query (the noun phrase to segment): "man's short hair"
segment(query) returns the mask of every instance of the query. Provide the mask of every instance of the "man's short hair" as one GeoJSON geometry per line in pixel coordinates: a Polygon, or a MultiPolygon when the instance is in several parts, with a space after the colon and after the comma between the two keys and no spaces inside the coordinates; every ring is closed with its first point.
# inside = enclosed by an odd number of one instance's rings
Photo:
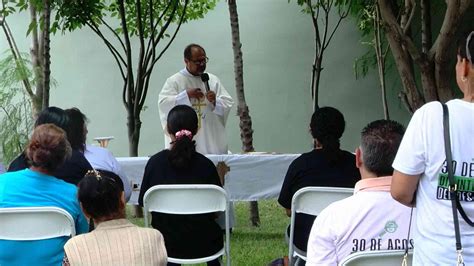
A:
{"type": "Polygon", "coordinates": [[[192,48],[199,48],[203,50],[204,52],[205,53],[206,53],[204,48],[201,46],[197,44],[193,43],[188,45],[187,45],[185,49],[184,50],[184,58],[190,60],[192,56],[192,48]]]}
{"type": "Polygon", "coordinates": [[[404,133],[405,129],[400,123],[390,120],[377,120],[370,123],[362,130],[361,137],[362,160],[366,169],[379,177],[392,175],[393,171],[392,164],[395,157],[404,133]]]}

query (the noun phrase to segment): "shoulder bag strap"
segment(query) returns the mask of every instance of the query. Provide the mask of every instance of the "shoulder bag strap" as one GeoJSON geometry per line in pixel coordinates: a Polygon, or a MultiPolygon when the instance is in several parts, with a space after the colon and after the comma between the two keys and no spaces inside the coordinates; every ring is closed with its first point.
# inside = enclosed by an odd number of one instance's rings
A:
{"type": "Polygon", "coordinates": [[[452,167],[452,157],[450,140],[449,119],[449,112],[446,104],[442,103],[443,113],[444,145],[445,146],[446,162],[450,186],[449,187],[452,206],[453,220],[454,224],[456,244],[457,260],[457,265],[464,265],[462,254],[462,246],[459,227],[459,223],[457,211],[458,200],[457,199],[457,184],[455,183],[453,170],[452,167]]]}
{"type": "MultiPolygon", "coordinates": [[[[449,112],[447,107],[445,104],[441,104],[443,105],[443,120],[445,140],[445,149],[449,148],[446,153],[446,157],[447,161],[452,162],[452,155],[450,147],[451,147],[450,143],[449,122],[449,112]],[[448,161],[448,155],[450,159],[448,161]],[[448,137],[446,140],[446,136],[448,137]]],[[[457,209],[466,223],[470,225],[472,227],[474,227],[474,222],[468,217],[461,204],[460,205],[459,197],[456,197],[456,204],[457,209]]],[[[452,164],[448,165],[448,176],[450,183],[451,186],[455,186],[454,175],[454,173],[452,169],[452,164]],[[449,176],[450,171],[451,172],[451,176],[449,176]]],[[[457,191],[457,186],[456,188],[456,193],[457,191]]]]}

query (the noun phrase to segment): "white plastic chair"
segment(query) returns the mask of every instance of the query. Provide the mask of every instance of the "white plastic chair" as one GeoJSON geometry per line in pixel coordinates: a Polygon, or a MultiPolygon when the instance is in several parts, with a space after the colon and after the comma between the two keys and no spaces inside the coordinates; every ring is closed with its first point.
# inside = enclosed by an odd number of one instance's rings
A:
{"type": "Polygon", "coordinates": [[[348,197],[353,195],[353,188],[324,187],[306,187],[299,190],[294,194],[292,199],[290,232],[289,247],[289,264],[294,265],[294,258],[298,257],[306,262],[306,254],[304,254],[295,247],[293,243],[294,239],[294,229],[296,213],[302,213],[316,216],[331,203],[348,197]]]}
{"type": "MultiPolygon", "coordinates": [[[[377,250],[375,251],[366,251],[358,252],[351,254],[342,260],[339,265],[346,266],[377,266],[381,265],[388,266],[397,266],[402,265],[402,261],[404,256],[405,250],[377,250]]],[[[412,250],[409,250],[407,258],[407,265],[412,265],[412,250]]]]}
{"type": "Polygon", "coordinates": [[[68,212],[58,207],[15,207],[11,208],[0,208],[0,239],[5,240],[15,240],[20,241],[49,239],[52,238],[66,236],[74,236],[76,233],[74,220],[68,212]]]}
{"type": "Polygon", "coordinates": [[[225,237],[224,248],[210,256],[201,258],[189,259],[167,257],[169,262],[181,264],[193,264],[206,262],[216,259],[225,254],[227,261],[226,265],[230,266],[230,241],[229,218],[229,202],[227,194],[223,188],[215,185],[156,185],[147,190],[143,198],[144,208],[144,217],[145,227],[149,227],[148,212],[157,212],[171,214],[179,214],[183,215],[196,214],[215,212],[225,212],[225,237]]]}

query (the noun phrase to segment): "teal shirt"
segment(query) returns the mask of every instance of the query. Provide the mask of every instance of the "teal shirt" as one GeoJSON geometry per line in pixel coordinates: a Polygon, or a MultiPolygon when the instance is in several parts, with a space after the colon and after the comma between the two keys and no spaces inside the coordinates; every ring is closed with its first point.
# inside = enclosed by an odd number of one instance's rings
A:
{"type": "MultiPolygon", "coordinates": [[[[58,207],[64,209],[74,218],[76,226],[76,234],[84,233],[88,231],[88,223],[80,208],[77,198],[77,187],[54,177],[33,171],[29,169],[19,171],[5,173],[0,175],[0,208],[17,207],[28,207],[49,206],[58,207]]],[[[59,237],[51,239],[32,241],[14,241],[0,240],[0,265],[61,265],[62,259],[64,255],[63,247],[68,239],[67,237],[59,237]]]]}

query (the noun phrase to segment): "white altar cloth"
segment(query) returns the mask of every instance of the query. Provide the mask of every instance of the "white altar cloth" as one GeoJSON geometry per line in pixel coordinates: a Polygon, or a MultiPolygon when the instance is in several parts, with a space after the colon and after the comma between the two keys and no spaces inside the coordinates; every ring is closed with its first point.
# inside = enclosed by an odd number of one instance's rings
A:
{"type": "MultiPolygon", "coordinates": [[[[226,165],[230,167],[230,171],[226,174],[224,187],[228,194],[231,201],[257,201],[257,200],[274,198],[278,197],[283,181],[285,175],[290,164],[300,154],[228,154],[224,155],[205,155],[216,164],[222,160],[226,165]]],[[[145,166],[149,157],[118,157],[117,159],[122,169],[132,183],[132,195],[129,202],[131,204],[138,204],[138,196],[145,166]]]]}

